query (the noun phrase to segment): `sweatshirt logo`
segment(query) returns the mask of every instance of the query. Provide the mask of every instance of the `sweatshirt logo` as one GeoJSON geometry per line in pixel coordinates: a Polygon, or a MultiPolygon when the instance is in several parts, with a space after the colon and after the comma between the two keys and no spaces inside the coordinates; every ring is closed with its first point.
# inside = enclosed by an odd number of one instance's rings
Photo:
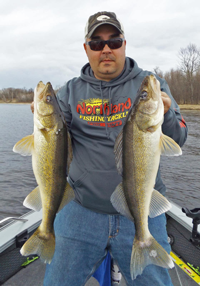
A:
{"type": "Polygon", "coordinates": [[[109,100],[107,99],[103,99],[103,103],[101,98],[90,98],[90,99],[79,101],[76,108],[77,113],[79,113],[79,118],[88,122],[89,125],[98,126],[102,127],[106,125],[105,124],[109,127],[114,127],[120,125],[122,125],[122,119],[126,117],[131,106],[131,100],[129,97],[125,103],[113,104],[109,104],[109,100]],[[107,122],[107,123],[105,123],[105,117],[107,122]]]}

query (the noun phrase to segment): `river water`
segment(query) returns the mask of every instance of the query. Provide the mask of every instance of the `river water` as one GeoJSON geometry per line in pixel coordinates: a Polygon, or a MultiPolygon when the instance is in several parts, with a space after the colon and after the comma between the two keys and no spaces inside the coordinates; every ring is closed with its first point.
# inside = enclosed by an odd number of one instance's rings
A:
{"type": "MultiPolygon", "coordinates": [[[[13,145],[25,136],[33,133],[33,116],[30,110],[30,104],[0,104],[0,220],[9,216],[20,216],[30,210],[23,206],[23,200],[36,186],[36,182],[33,174],[31,162],[31,157],[24,157],[12,151],[13,145]]],[[[200,207],[200,111],[182,111],[182,114],[188,125],[189,131],[188,139],[182,149],[184,155],[177,157],[166,157],[162,156],[161,161],[161,171],[163,180],[167,187],[167,196],[176,203],[182,207],[186,207],[190,208],[200,207]]]]}

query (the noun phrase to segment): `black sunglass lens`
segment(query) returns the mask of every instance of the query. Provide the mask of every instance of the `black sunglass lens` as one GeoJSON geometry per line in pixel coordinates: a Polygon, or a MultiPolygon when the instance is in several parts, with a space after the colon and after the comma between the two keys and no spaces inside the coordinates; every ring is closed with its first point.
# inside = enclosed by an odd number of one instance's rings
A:
{"type": "Polygon", "coordinates": [[[117,39],[113,40],[115,39],[109,41],[109,45],[110,49],[117,49],[121,47],[122,45],[122,40],[119,39],[115,40],[117,39]]]}
{"type": "Polygon", "coordinates": [[[105,46],[104,41],[93,41],[89,42],[89,43],[91,50],[98,51],[103,50],[104,46],[105,46]]]}

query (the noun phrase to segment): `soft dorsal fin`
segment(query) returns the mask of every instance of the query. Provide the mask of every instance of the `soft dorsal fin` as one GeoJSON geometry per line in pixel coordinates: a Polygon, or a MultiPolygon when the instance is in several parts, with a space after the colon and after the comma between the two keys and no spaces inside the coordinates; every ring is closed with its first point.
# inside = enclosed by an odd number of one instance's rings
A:
{"type": "Polygon", "coordinates": [[[13,148],[13,151],[16,153],[18,153],[22,155],[23,156],[31,156],[32,154],[32,152],[34,148],[34,134],[30,135],[29,135],[23,138],[17,142],[13,148]]]}
{"type": "Polygon", "coordinates": [[[177,156],[182,155],[182,151],[179,145],[171,138],[167,136],[162,133],[160,140],[161,154],[161,155],[170,156],[177,156]]]}

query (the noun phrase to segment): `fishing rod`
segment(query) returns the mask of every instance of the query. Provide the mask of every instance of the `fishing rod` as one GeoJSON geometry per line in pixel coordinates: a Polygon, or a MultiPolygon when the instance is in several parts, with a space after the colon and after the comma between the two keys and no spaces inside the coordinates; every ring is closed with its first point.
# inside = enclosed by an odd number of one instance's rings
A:
{"type": "MultiPolygon", "coordinates": [[[[191,278],[199,285],[200,285],[200,272],[199,268],[196,268],[192,265],[188,263],[187,264],[180,259],[177,255],[172,252],[171,251],[170,256],[171,256],[173,261],[175,262],[178,267],[179,267],[191,278]],[[199,273],[199,274],[197,273],[198,271],[199,273]]],[[[181,285],[181,283],[180,278],[177,271],[176,270],[177,276],[179,277],[179,281],[181,285]]]]}
{"type": "MultiPolygon", "coordinates": [[[[193,223],[192,235],[191,236],[190,241],[196,248],[200,250],[200,235],[198,231],[198,226],[200,223],[200,208],[197,208],[190,210],[186,208],[182,208],[182,212],[186,214],[186,216],[187,216],[193,219],[192,223],[193,223]]],[[[190,277],[199,285],[200,285],[200,270],[199,266],[195,266],[190,263],[185,261],[185,262],[173,252],[170,253],[170,254],[172,258],[176,265],[177,265],[190,277]]],[[[180,284],[182,285],[177,269],[175,267],[177,275],[179,279],[180,284]]]]}

